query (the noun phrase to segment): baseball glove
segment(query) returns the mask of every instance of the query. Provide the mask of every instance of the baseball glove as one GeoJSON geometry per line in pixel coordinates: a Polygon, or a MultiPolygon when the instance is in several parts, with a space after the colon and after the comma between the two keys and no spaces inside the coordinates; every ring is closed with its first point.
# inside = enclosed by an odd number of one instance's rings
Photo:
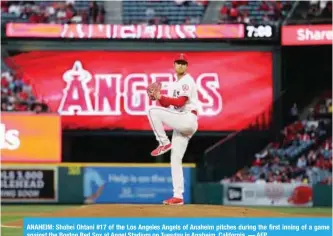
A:
{"type": "Polygon", "coordinates": [[[149,85],[148,85],[147,89],[147,93],[150,99],[152,100],[156,100],[154,96],[158,90],[159,92],[161,88],[161,83],[155,82],[153,83],[149,85]]]}

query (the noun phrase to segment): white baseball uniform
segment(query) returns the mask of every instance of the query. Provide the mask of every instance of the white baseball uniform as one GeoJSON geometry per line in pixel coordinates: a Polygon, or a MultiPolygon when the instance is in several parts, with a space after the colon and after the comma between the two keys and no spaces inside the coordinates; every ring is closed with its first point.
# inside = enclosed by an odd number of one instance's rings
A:
{"type": "Polygon", "coordinates": [[[197,115],[195,114],[198,110],[199,103],[196,83],[192,77],[188,74],[186,74],[180,79],[168,84],[168,96],[175,97],[185,96],[188,98],[184,106],[180,107],[176,107],[172,106],[168,108],[154,106],[149,108],[147,115],[157,140],[160,145],[166,145],[170,143],[169,139],[166,134],[163,124],[164,124],[173,129],[171,156],[171,169],[174,197],[179,198],[183,198],[184,186],[184,181],[182,165],[182,160],[188,145],[189,140],[194,134],[197,131],[198,127],[197,115]]]}

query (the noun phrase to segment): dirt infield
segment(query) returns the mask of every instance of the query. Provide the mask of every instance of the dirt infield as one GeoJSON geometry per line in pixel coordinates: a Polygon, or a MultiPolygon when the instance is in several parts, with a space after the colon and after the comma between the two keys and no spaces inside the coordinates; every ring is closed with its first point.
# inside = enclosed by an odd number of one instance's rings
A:
{"type": "MultiPolygon", "coordinates": [[[[241,207],[232,207],[209,205],[193,205],[175,206],[153,205],[129,205],[109,204],[107,205],[87,205],[53,212],[37,213],[22,212],[8,213],[3,213],[3,215],[13,215],[13,214],[30,217],[293,217],[298,216],[302,217],[302,215],[289,214],[285,213],[281,213],[273,211],[252,209],[241,207]]],[[[23,220],[17,220],[19,221],[13,221],[4,225],[8,226],[23,226],[23,220]]],[[[309,215],[303,216],[304,217],[309,217],[309,215]]]]}

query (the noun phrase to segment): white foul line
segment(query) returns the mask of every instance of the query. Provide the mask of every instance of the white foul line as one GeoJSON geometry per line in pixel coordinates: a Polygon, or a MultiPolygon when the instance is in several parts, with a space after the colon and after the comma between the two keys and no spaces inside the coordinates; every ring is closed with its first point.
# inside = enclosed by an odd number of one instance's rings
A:
{"type": "Polygon", "coordinates": [[[1,228],[23,228],[20,226],[13,226],[1,225],[1,228]]]}

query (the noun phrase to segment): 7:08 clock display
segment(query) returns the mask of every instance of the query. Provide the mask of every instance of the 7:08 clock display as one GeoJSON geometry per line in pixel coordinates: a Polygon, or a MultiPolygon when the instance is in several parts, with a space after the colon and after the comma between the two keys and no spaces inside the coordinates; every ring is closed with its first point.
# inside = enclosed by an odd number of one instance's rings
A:
{"type": "Polygon", "coordinates": [[[269,25],[246,25],[245,30],[245,34],[247,38],[272,38],[274,37],[274,33],[273,26],[269,25]]]}

